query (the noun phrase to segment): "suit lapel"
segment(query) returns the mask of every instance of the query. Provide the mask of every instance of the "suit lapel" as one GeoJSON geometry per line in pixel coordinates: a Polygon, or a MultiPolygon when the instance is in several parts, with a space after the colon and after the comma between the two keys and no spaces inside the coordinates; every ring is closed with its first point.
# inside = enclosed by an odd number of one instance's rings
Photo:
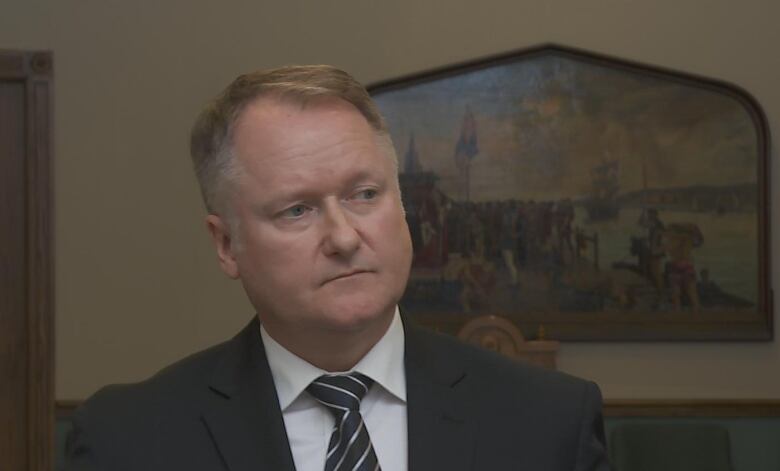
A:
{"type": "Polygon", "coordinates": [[[466,377],[466,373],[460,365],[455,365],[447,359],[445,353],[434,348],[432,343],[440,343],[440,340],[429,338],[435,334],[427,333],[410,324],[408,318],[404,318],[405,340],[405,354],[407,385],[407,402],[409,449],[409,471],[418,471],[436,469],[445,469],[449,471],[463,471],[472,469],[472,460],[474,441],[473,423],[467,423],[468,399],[465,388],[461,387],[466,377]]]}
{"type": "Polygon", "coordinates": [[[295,470],[275,388],[262,343],[258,322],[256,318],[228,344],[224,357],[216,369],[209,385],[209,399],[203,410],[203,418],[222,457],[231,471],[295,470]]]}

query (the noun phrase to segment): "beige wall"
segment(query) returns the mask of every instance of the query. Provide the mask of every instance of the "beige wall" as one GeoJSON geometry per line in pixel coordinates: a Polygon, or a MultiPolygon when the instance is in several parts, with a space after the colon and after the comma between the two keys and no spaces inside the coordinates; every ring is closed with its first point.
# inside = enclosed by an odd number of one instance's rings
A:
{"type": "MultiPolygon", "coordinates": [[[[198,107],[239,72],[289,63],[325,62],[341,66],[367,82],[546,42],[554,42],[734,82],[751,92],[764,107],[774,136],[780,135],[780,62],[778,58],[780,3],[774,0],[725,1],[721,0],[482,1],[364,0],[218,2],[214,1],[6,0],[0,1],[0,48],[53,49],[56,75],[56,222],[57,398],[83,399],[104,383],[140,380],[180,356],[232,335],[252,314],[239,286],[222,278],[204,232],[199,197],[189,166],[186,145],[188,128],[198,107]]],[[[559,365],[563,370],[599,381],[607,398],[780,398],[780,344],[772,343],[624,343],[564,344],[559,365]]],[[[771,241],[777,260],[778,236],[771,241]]],[[[773,218],[776,222],[780,205],[774,203],[773,218]]],[[[777,165],[772,180],[778,182],[777,165]]]]}

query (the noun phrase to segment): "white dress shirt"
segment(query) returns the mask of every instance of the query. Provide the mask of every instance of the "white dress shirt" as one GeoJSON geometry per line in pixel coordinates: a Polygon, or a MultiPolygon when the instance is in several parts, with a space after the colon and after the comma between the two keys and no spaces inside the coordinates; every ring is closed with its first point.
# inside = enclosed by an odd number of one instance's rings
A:
{"type": "MultiPolygon", "coordinates": [[[[373,379],[375,383],[362,400],[360,410],[381,467],[383,471],[407,471],[408,451],[406,389],[404,361],[404,333],[399,313],[397,308],[389,329],[375,346],[363,357],[351,371],[357,371],[373,379]]],[[[261,324],[261,335],[277,393],[295,466],[297,471],[323,471],[328,444],[336,421],[331,412],[313,398],[305,389],[314,380],[326,372],[290,352],[273,339],[261,324]]]]}

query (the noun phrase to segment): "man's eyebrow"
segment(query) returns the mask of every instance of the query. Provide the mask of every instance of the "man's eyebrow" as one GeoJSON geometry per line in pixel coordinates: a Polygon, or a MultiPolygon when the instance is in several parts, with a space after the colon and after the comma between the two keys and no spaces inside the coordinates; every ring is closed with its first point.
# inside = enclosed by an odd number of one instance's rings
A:
{"type": "Polygon", "coordinates": [[[374,167],[370,167],[370,168],[358,170],[355,174],[351,176],[347,180],[348,185],[353,185],[359,183],[364,180],[380,180],[383,178],[380,171],[374,167]]]}

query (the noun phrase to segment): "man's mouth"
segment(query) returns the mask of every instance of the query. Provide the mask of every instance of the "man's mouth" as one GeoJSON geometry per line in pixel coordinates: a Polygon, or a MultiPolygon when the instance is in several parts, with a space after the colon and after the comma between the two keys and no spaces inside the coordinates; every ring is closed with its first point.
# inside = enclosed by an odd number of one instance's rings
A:
{"type": "Polygon", "coordinates": [[[331,282],[340,280],[367,273],[371,272],[367,270],[358,269],[344,272],[332,277],[330,277],[323,282],[324,285],[331,282]]]}

